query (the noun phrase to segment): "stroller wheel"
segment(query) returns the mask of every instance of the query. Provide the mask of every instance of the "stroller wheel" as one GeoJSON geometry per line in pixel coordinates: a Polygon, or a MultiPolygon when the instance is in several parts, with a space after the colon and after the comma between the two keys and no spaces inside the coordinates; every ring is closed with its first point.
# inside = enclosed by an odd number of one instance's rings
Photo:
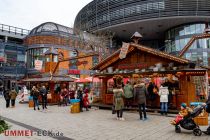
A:
{"type": "Polygon", "coordinates": [[[199,128],[195,128],[194,130],[193,128],[193,134],[196,136],[201,136],[202,132],[199,128]]]}
{"type": "Polygon", "coordinates": [[[177,133],[181,133],[181,128],[179,126],[175,126],[175,132],[177,133]]]}

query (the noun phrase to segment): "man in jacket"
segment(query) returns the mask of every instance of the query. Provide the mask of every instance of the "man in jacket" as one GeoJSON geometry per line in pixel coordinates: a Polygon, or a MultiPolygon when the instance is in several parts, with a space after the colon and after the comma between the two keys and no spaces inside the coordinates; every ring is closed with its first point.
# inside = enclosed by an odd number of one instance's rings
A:
{"type": "Polygon", "coordinates": [[[134,93],[135,101],[136,99],[139,107],[139,111],[140,119],[141,120],[143,119],[142,114],[142,110],[144,115],[144,120],[145,120],[147,119],[145,107],[146,107],[146,94],[147,94],[144,82],[139,80],[138,80],[136,85],[134,87],[134,93]]]}
{"type": "MultiPolygon", "coordinates": [[[[207,108],[206,107],[206,112],[210,113],[210,93],[206,102],[207,108]]],[[[202,132],[205,133],[206,135],[210,135],[210,124],[206,131],[202,132]]]]}
{"type": "Polygon", "coordinates": [[[126,103],[126,106],[129,107],[130,106],[132,101],[133,101],[133,88],[131,84],[130,85],[130,81],[127,81],[126,85],[124,87],[124,95],[126,103]]]}
{"type": "Polygon", "coordinates": [[[17,95],[17,93],[13,87],[12,89],[9,93],[9,95],[11,98],[11,103],[12,107],[15,107],[15,102],[17,95]]]}
{"type": "Polygon", "coordinates": [[[42,86],[41,90],[40,88],[40,92],[42,99],[42,104],[43,110],[46,109],[47,109],[47,94],[48,92],[45,86],[42,86]]]}

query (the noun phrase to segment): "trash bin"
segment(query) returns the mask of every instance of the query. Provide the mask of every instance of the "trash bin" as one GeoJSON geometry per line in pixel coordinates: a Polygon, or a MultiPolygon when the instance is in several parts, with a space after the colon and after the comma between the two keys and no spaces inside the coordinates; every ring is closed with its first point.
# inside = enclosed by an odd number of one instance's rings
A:
{"type": "MultiPolygon", "coordinates": [[[[194,118],[195,123],[198,125],[204,126],[208,125],[208,114],[204,109],[203,112],[198,116],[194,118]]],[[[190,105],[192,108],[197,107],[199,105],[203,104],[203,102],[191,102],[190,105]]]]}
{"type": "Polygon", "coordinates": [[[29,108],[34,107],[33,97],[31,96],[29,96],[29,108]]]}
{"type": "Polygon", "coordinates": [[[71,104],[70,109],[71,113],[80,113],[80,100],[78,99],[71,99],[70,102],[71,104]]]}

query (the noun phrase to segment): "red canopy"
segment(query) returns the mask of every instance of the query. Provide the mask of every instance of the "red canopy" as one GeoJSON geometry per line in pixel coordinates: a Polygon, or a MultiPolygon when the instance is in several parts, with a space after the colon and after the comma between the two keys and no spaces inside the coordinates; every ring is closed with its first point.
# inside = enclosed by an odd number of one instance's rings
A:
{"type": "Polygon", "coordinates": [[[84,79],[86,79],[91,81],[92,82],[96,82],[94,83],[99,82],[100,82],[100,79],[96,77],[88,77],[84,79]]]}

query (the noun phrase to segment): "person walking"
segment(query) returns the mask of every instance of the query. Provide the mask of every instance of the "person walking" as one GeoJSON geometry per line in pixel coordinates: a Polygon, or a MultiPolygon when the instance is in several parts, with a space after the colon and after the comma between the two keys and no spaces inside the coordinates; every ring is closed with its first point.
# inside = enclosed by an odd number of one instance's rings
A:
{"type": "Polygon", "coordinates": [[[4,94],[3,95],[4,90],[3,83],[0,82],[0,96],[2,96],[3,98],[4,94]]]}
{"type": "Polygon", "coordinates": [[[34,106],[34,110],[36,110],[36,106],[38,110],[40,110],[39,107],[39,103],[38,99],[39,97],[39,93],[38,89],[34,86],[33,86],[31,91],[31,95],[33,98],[34,106]]]}
{"type": "MultiPolygon", "coordinates": [[[[210,95],[209,93],[208,98],[206,102],[206,107],[207,105],[206,112],[210,113],[210,95]]],[[[205,133],[206,135],[210,135],[210,124],[206,131],[202,132],[205,133]]]]}
{"type": "Polygon", "coordinates": [[[88,108],[90,103],[88,97],[88,92],[85,92],[87,93],[83,93],[85,94],[83,98],[83,102],[84,108],[87,110],[85,111],[89,111],[89,109],[88,108]]]}
{"type": "Polygon", "coordinates": [[[15,106],[15,102],[17,95],[17,93],[13,87],[12,89],[9,93],[9,95],[11,98],[11,103],[13,109],[15,106]]]}
{"type": "Polygon", "coordinates": [[[117,87],[113,89],[114,96],[113,97],[113,104],[115,105],[115,109],[117,113],[117,120],[121,120],[124,121],[125,119],[123,117],[124,100],[123,101],[124,93],[121,85],[117,85],[117,87]]]}
{"type": "Polygon", "coordinates": [[[5,90],[3,91],[5,92],[3,92],[6,103],[6,108],[10,107],[10,99],[11,99],[9,94],[9,90],[7,89],[5,90]]]}
{"type": "Polygon", "coordinates": [[[134,85],[134,96],[136,101],[137,101],[139,109],[140,120],[143,120],[142,114],[142,110],[144,115],[144,120],[147,120],[146,109],[145,111],[146,103],[146,95],[147,93],[145,85],[143,81],[139,80],[138,80],[136,85],[134,85]]]}
{"type": "Polygon", "coordinates": [[[77,96],[79,96],[76,98],[80,99],[80,112],[83,112],[83,92],[82,87],[80,87],[77,92],[77,96]]]}
{"type": "Polygon", "coordinates": [[[47,94],[48,92],[45,86],[43,85],[40,90],[40,92],[42,99],[42,106],[43,110],[46,109],[47,109],[47,94]]]}
{"type": "Polygon", "coordinates": [[[164,86],[164,84],[162,84],[160,88],[158,93],[160,97],[161,111],[161,115],[164,115],[164,112],[166,116],[167,115],[168,109],[168,98],[169,92],[168,87],[164,86]]]}
{"type": "Polygon", "coordinates": [[[128,107],[131,107],[131,104],[133,100],[133,88],[131,84],[130,85],[130,81],[127,81],[126,85],[124,87],[124,94],[126,103],[124,104],[128,107]]]}

